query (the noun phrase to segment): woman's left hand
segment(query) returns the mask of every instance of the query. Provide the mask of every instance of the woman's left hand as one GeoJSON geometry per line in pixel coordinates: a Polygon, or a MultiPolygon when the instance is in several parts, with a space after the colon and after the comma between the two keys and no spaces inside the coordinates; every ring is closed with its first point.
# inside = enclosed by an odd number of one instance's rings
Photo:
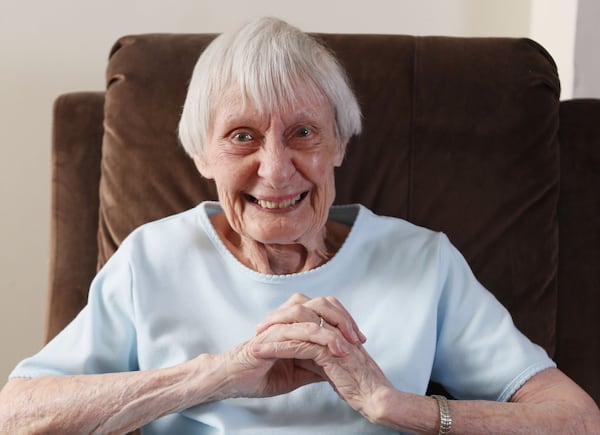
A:
{"type": "Polygon", "coordinates": [[[252,347],[253,355],[258,358],[273,359],[295,359],[297,365],[320,375],[329,382],[341,398],[367,418],[373,420],[379,414],[376,405],[379,392],[383,393],[393,387],[383,372],[362,345],[365,339],[348,312],[335,298],[310,299],[302,295],[297,295],[270,316],[257,329],[262,339],[252,347]],[[302,333],[311,329],[303,327],[302,323],[311,322],[311,313],[304,310],[310,310],[316,318],[324,318],[323,327],[337,334],[331,334],[338,342],[343,341],[343,353],[331,351],[340,346],[324,344],[322,338],[309,333],[302,333]],[[299,319],[294,323],[293,318],[299,319]],[[345,329],[343,334],[341,326],[345,329]]]}

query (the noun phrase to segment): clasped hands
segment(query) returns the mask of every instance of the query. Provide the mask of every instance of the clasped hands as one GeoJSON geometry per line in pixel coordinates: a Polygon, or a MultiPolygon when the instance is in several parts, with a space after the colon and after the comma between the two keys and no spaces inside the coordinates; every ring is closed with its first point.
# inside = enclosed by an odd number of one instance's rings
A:
{"type": "Polygon", "coordinates": [[[350,314],[336,298],[326,297],[311,299],[301,294],[295,294],[261,322],[257,327],[256,336],[224,355],[223,363],[227,365],[228,397],[268,397],[286,393],[304,385],[316,382],[327,381],[344,401],[368,418],[371,411],[372,401],[378,392],[391,388],[391,384],[382,371],[363,346],[366,338],[350,314]]]}

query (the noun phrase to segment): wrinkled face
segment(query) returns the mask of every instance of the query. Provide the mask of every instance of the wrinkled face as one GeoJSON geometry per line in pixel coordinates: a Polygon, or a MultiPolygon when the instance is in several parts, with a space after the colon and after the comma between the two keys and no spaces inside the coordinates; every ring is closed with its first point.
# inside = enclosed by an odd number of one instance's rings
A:
{"type": "MultiPolygon", "coordinates": [[[[325,97],[307,98],[296,103],[293,107],[268,115],[261,114],[251,103],[242,104],[243,98],[239,92],[231,90],[225,94],[215,107],[212,126],[203,157],[195,157],[195,162],[202,175],[215,180],[220,202],[233,230],[239,234],[264,244],[280,244],[299,243],[311,245],[322,241],[329,208],[335,198],[334,167],[341,164],[343,157],[343,147],[338,144],[333,111],[325,97]]],[[[298,89],[297,95],[303,95],[302,89],[298,89]]]]}

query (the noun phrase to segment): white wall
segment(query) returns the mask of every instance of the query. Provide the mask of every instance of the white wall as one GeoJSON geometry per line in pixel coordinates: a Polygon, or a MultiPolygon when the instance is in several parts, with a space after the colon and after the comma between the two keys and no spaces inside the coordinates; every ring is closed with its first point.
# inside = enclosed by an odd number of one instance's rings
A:
{"type": "MultiPolygon", "coordinates": [[[[172,1],[146,0],[105,0],[101,2],[74,0],[33,1],[25,0],[1,0],[0,5],[0,144],[2,151],[0,162],[0,193],[2,208],[0,215],[0,330],[0,386],[18,360],[36,351],[41,345],[45,311],[49,237],[51,109],[54,98],[61,93],[80,90],[99,90],[104,88],[104,69],[111,44],[122,34],[146,32],[217,32],[234,28],[251,17],[266,15],[280,16],[308,31],[337,32],[431,34],[463,36],[529,36],[532,13],[538,13],[537,2],[518,0],[491,1],[477,0],[368,0],[307,0],[292,2],[273,0],[236,1],[232,0],[176,0],[172,1]]],[[[560,12],[551,17],[554,29],[562,27],[564,6],[556,6],[560,12]]]]}

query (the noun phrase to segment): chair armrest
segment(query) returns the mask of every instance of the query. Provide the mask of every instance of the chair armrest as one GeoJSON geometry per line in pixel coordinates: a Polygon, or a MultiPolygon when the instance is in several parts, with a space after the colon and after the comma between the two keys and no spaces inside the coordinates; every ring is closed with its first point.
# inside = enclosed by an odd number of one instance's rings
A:
{"type": "Polygon", "coordinates": [[[51,251],[45,340],[49,341],[53,337],[70,322],[86,303],[89,286],[96,272],[97,250],[98,210],[101,153],[103,130],[104,92],[82,92],[62,95],[55,100],[53,116],[52,167],[51,251]]]}

